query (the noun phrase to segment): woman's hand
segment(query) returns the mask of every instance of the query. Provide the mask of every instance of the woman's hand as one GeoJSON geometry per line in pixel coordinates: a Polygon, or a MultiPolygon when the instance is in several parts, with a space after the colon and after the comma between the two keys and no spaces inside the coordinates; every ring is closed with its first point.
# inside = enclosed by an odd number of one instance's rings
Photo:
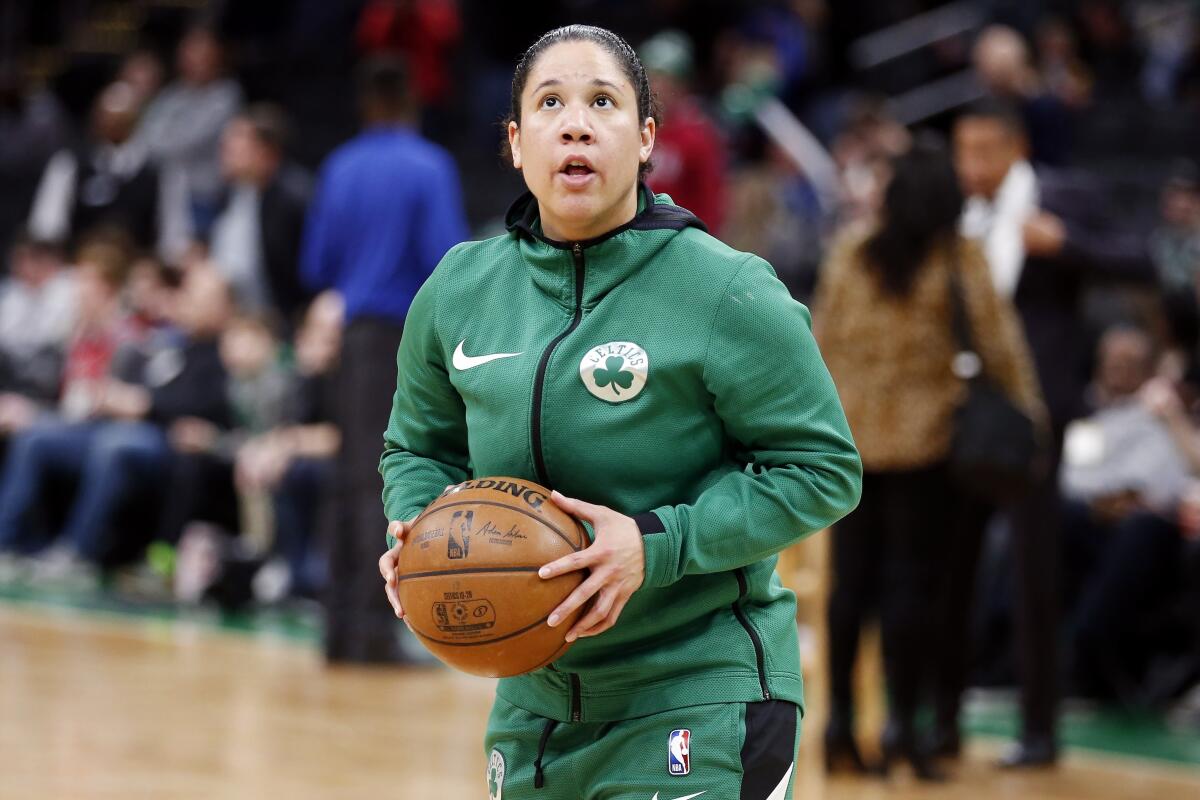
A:
{"type": "Polygon", "coordinates": [[[631,595],[642,585],[644,578],[644,548],[640,531],[634,520],[609,508],[566,497],[555,490],[551,496],[554,503],[569,514],[590,522],[595,532],[595,540],[589,547],[543,566],[539,571],[539,577],[547,579],[585,568],[590,569],[590,575],[549,615],[548,624],[553,628],[594,596],[595,600],[591,608],[566,635],[566,641],[571,642],[580,637],[596,636],[614,626],[631,595]]]}
{"type": "Polygon", "coordinates": [[[399,555],[404,543],[404,538],[411,528],[413,520],[389,522],[387,533],[397,540],[395,545],[381,556],[378,563],[380,573],[385,583],[385,591],[388,599],[398,619],[404,619],[404,613],[398,595],[398,586],[397,571],[399,555]]]}

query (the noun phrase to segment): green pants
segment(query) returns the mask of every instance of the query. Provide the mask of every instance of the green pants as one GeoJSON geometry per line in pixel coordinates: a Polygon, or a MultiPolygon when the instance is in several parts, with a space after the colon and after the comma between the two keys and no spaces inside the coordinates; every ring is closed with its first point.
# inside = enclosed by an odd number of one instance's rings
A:
{"type": "Polygon", "coordinates": [[[790,800],[801,717],[797,706],[783,701],[698,705],[625,721],[596,723],[558,723],[534,715],[497,697],[490,717],[485,742],[489,800],[773,800],[790,800]]]}

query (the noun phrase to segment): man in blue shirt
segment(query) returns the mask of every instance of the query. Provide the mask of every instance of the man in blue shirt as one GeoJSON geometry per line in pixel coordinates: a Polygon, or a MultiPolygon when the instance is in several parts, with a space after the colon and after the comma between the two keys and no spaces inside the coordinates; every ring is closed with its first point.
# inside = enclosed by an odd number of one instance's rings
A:
{"type": "Polygon", "coordinates": [[[395,638],[395,621],[387,605],[378,602],[375,565],[381,532],[387,525],[378,505],[382,486],[377,469],[381,432],[386,426],[395,384],[396,355],[407,310],[418,289],[448,249],[468,238],[457,169],[449,152],[420,136],[414,127],[415,113],[404,69],[395,61],[375,61],[364,65],[357,88],[366,130],[330,154],[319,175],[317,192],[308,216],[302,262],[302,278],[312,292],[335,288],[345,299],[346,326],[341,363],[339,412],[342,440],[330,550],[330,586],[327,596],[326,659],[331,662],[388,662],[401,660],[395,638]]]}

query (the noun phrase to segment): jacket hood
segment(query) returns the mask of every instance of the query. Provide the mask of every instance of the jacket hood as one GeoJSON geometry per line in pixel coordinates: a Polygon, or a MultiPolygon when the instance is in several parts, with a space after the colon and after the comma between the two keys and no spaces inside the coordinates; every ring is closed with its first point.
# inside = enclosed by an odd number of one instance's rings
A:
{"type": "Polygon", "coordinates": [[[582,246],[585,263],[583,301],[584,307],[591,307],[617,285],[655,258],[671,239],[688,228],[695,228],[707,233],[707,226],[689,210],[676,206],[666,194],[655,195],[645,183],[639,183],[638,213],[628,222],[593,239],[577,242],[563,242],[547,238],[541,230],[538,203],[530,191],[523,194],[512,204],[506,215],[506,226],[511,236],[518,240],[521,252],[536,285],[564,305],[573,305],[575,294],[575,265],[572,252],[576,244],[582,246]]]}

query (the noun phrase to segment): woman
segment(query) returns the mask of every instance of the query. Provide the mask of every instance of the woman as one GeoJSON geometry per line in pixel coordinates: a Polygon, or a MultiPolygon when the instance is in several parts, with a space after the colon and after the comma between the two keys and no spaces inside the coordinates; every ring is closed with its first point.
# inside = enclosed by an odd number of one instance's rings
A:
{"type": "Polygon", "coordinates": [[[773,574],[776,552],[845,515],[859,499],[860,465],[836,393],[810,333],[807,310],[791,300],[766,263],[709,237],[696,217],[639,183],[651,156],[657,124],[644,71],[631,47],[606,29],[570,25],[544,35],[525,53],[515,72],[507,143],[530,191],[509,210],[507,234],[450,251],[414,300],[398,356],[399,378],[381,466],[392,547],[379,562],[397,616],[395,564],[409,521],[447,486],[476,475],[516,475],[553,487],[556,504],[591,524],[595,540],[589,548],[543,567],[542,578],[587,568],[590,577],[547,619],[552,626],[589,600],[593,605],[565,636],[574,646],[550,667],[500,681],[487,732],[489,793],[494,799],[688,796],[784,798],[790,790],[802,695],[793,599],[773,574]]]}
{"type": "MultiPolygon", "coordinates": [[[[833,246],[814,304],[818,338],[840,392],[864,465],[864,502],[836,528],[833,547],[834,585],[829,603],[831,716],[826,735],[826,764],[831,768],[845,756],[861,771],[864,767],[852,737],[851,675],[861,622],[868,606],[879,603],[890,713],[882,747],[886,764],[899,755],[909,760],[921,778],[940,778],[917,742],[913,725],[918,695],[935,662],[942,671],[962,673],[970,587],[985,515],[952,484],[947,466],[955,410],[965,389],[951,368],[958,346],[952,331],[951,272],[957,272],[984,370],[1027,413],[1040,421],[1044,416],[1030,357],[1012,306],[994,291],[981,250],[956,234],[963,201],[949,157],[940,146],[923,142],[894,160],[878,226],[850,231],[833,246]]],[[[953,698],[939,703],[939,733],[957,741],[957,687],[953,698]]],[[[938,675],[939,684],[958,682],[954,675],[938,675]]]]}

